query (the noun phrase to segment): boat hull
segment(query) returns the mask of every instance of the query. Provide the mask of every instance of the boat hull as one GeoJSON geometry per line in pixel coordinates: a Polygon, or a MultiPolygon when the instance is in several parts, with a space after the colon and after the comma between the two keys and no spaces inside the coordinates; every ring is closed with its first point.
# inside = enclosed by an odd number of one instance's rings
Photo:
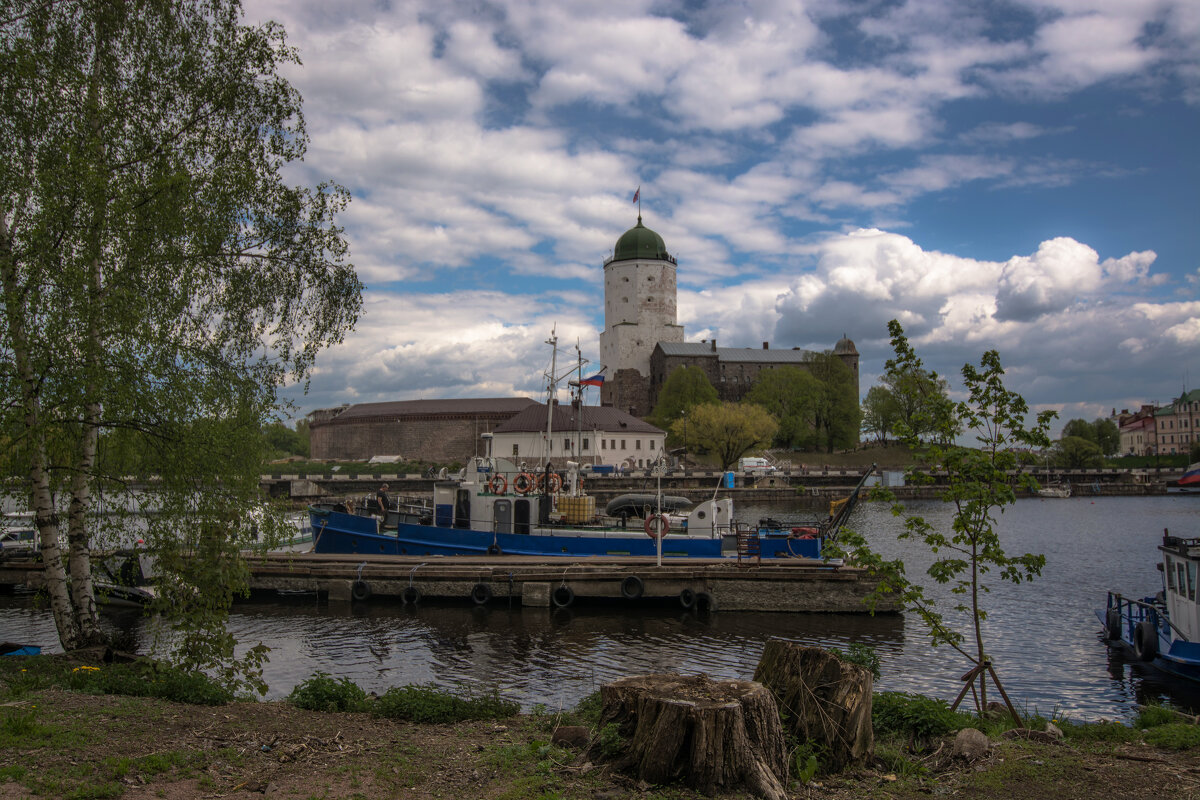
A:
{"type": "MultiPolygon", "coordinates": [[[[321,512],[313,517],[314,551],[320,553],[425,556],[476,556],[589,557],[656,556],[658,551],[656,539],[642,533],[618,529],[592,530],[553,529],[526,534],[496,533],[444,526],[400,522],[394,530],[378,531],[378,522],[372,518],[337,512],[321,512]]],[[[662,555],[668,558],[710,559],[737,556],[737,543],[730,537],[692,537],[668,534],[662,541],[662,555]]],[[[820,558],[820,539],[801,538],[782,533],[758,536],[759,555],[763,558],[820,558]]]]}
{"type": "Polygon", "coordinates": [[[1150,597],[1135,601],[1110,593],[1107,607],[1094,610],[1104,629],[1104,636],[1110,646],[1117,646],[1131,654],[1134,660],[1149,664],[1164,672],[1193,681],[1200,681],[1200,644],[1174,637],[1163,609],[1150,597]]]}

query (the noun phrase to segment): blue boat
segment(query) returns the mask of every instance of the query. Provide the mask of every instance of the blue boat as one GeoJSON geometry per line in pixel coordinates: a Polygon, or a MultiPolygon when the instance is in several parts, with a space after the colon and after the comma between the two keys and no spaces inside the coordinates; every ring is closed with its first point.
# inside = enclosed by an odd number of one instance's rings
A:
{"type": "Polygon", "coordinates": [[[1188,539],[1172,536],[1165,530],[1163,540],[1158,549],[1163,555],[1158,567],[1163,574],[1163,589],[1155,595],[1134,599],[1109,591],[1105,608],[1096,610],[1097,615],[1104,626],[1104,635],[1109,642],[1130,649],[1139,661],[1151,663],[1163,671],[1192,680],[1200,680],[1200,614],[1198,568],[1200,564],[1200,538],[1188,539]]]}
{"type": "MultiPolygon", "coordinates": [[[[798,525],[763,520],[757,526],[734,522],[732,498],[712,498],[681,514],[653,513],[642,519],[611,517],[596,512],[595,499],[582,492],[577,465],[569,461],[561,473],[544,467],[533,473],[507,460],[476,457],[454,480],[435,483],[432,506],[401,504],[383,514],[364,503],[310,506],[315,553],[426,556],[488,556],[585,557],[657,556],[660,547],[663,558],[712,559],[722,558],[809,559],[822,564],[822,545],[848,515],[853,503],[844,501],[822,522],[798,525]]],[[[862,482],[851,497],[856,499],[862,482]]]]}
{"type": "Polygon", "coordinates": [[[34,645],[26,645],[8,642],[0,642],[0,656],[33,656],[41,654],[41,647],[34,645]]]}

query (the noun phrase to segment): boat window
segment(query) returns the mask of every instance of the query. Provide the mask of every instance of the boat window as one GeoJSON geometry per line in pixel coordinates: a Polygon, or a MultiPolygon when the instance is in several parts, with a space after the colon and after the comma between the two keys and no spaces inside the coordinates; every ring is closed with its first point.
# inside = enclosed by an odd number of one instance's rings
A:
{"type": "Polygon", "coordinates": [[[1165,559],[1165,574],[1167,581],[1167,589],[1173,591],[1175,588],[1175,584],[1174,561],[1169,557],[1165,559]]]}
{"type": "Polygon", "coordinates": [[[470,514],[471,510],[470,491],[466,489],[459,489],[456,494],[454,527],[464,529],[469,528],[471,523],[470,514]]]}
{"type": "Polygon", "coordinates": [[[1196,597],[1197,566],[1195,561],[1189,561],[1187,564],[1187,575],[1188,599],[1194,601],[1196,597]]]}
{"type": "Polygon", "coordinates": [[[1181,596],[1185,595],[1185,589],[1184,566],[1183,562],[1179,562],[1177,565],[1177,584],[1176,588],[1177,592],[1181,596]]]}

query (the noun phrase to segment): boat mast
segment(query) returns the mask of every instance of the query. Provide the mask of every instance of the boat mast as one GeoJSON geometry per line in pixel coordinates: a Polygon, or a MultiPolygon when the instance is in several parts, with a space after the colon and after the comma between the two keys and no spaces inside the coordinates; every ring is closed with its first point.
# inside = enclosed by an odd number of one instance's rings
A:
{"type": "Polygon", "coordinates": [[[552,442],[552,424],[554,396],[557,384],[556,367],[557,348],[556,325],[552,330],[551,338],[546,343],[552,347],[552,359],[550,368],[547,374],[547,415],[545,461],[544,466],[550,463],[552,442]]]}

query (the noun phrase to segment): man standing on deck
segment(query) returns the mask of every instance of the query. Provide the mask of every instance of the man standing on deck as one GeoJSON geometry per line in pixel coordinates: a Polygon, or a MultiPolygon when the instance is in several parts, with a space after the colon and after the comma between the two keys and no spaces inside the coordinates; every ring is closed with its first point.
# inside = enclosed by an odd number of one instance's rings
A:
{"type": "Polygon", "coordinates": [[[389,508],[390,510],[390,501],[387,494],[388,484],[384,483],[379,488],[375,496],[377,513],[386,520],[386,515],[389,508]]]}

